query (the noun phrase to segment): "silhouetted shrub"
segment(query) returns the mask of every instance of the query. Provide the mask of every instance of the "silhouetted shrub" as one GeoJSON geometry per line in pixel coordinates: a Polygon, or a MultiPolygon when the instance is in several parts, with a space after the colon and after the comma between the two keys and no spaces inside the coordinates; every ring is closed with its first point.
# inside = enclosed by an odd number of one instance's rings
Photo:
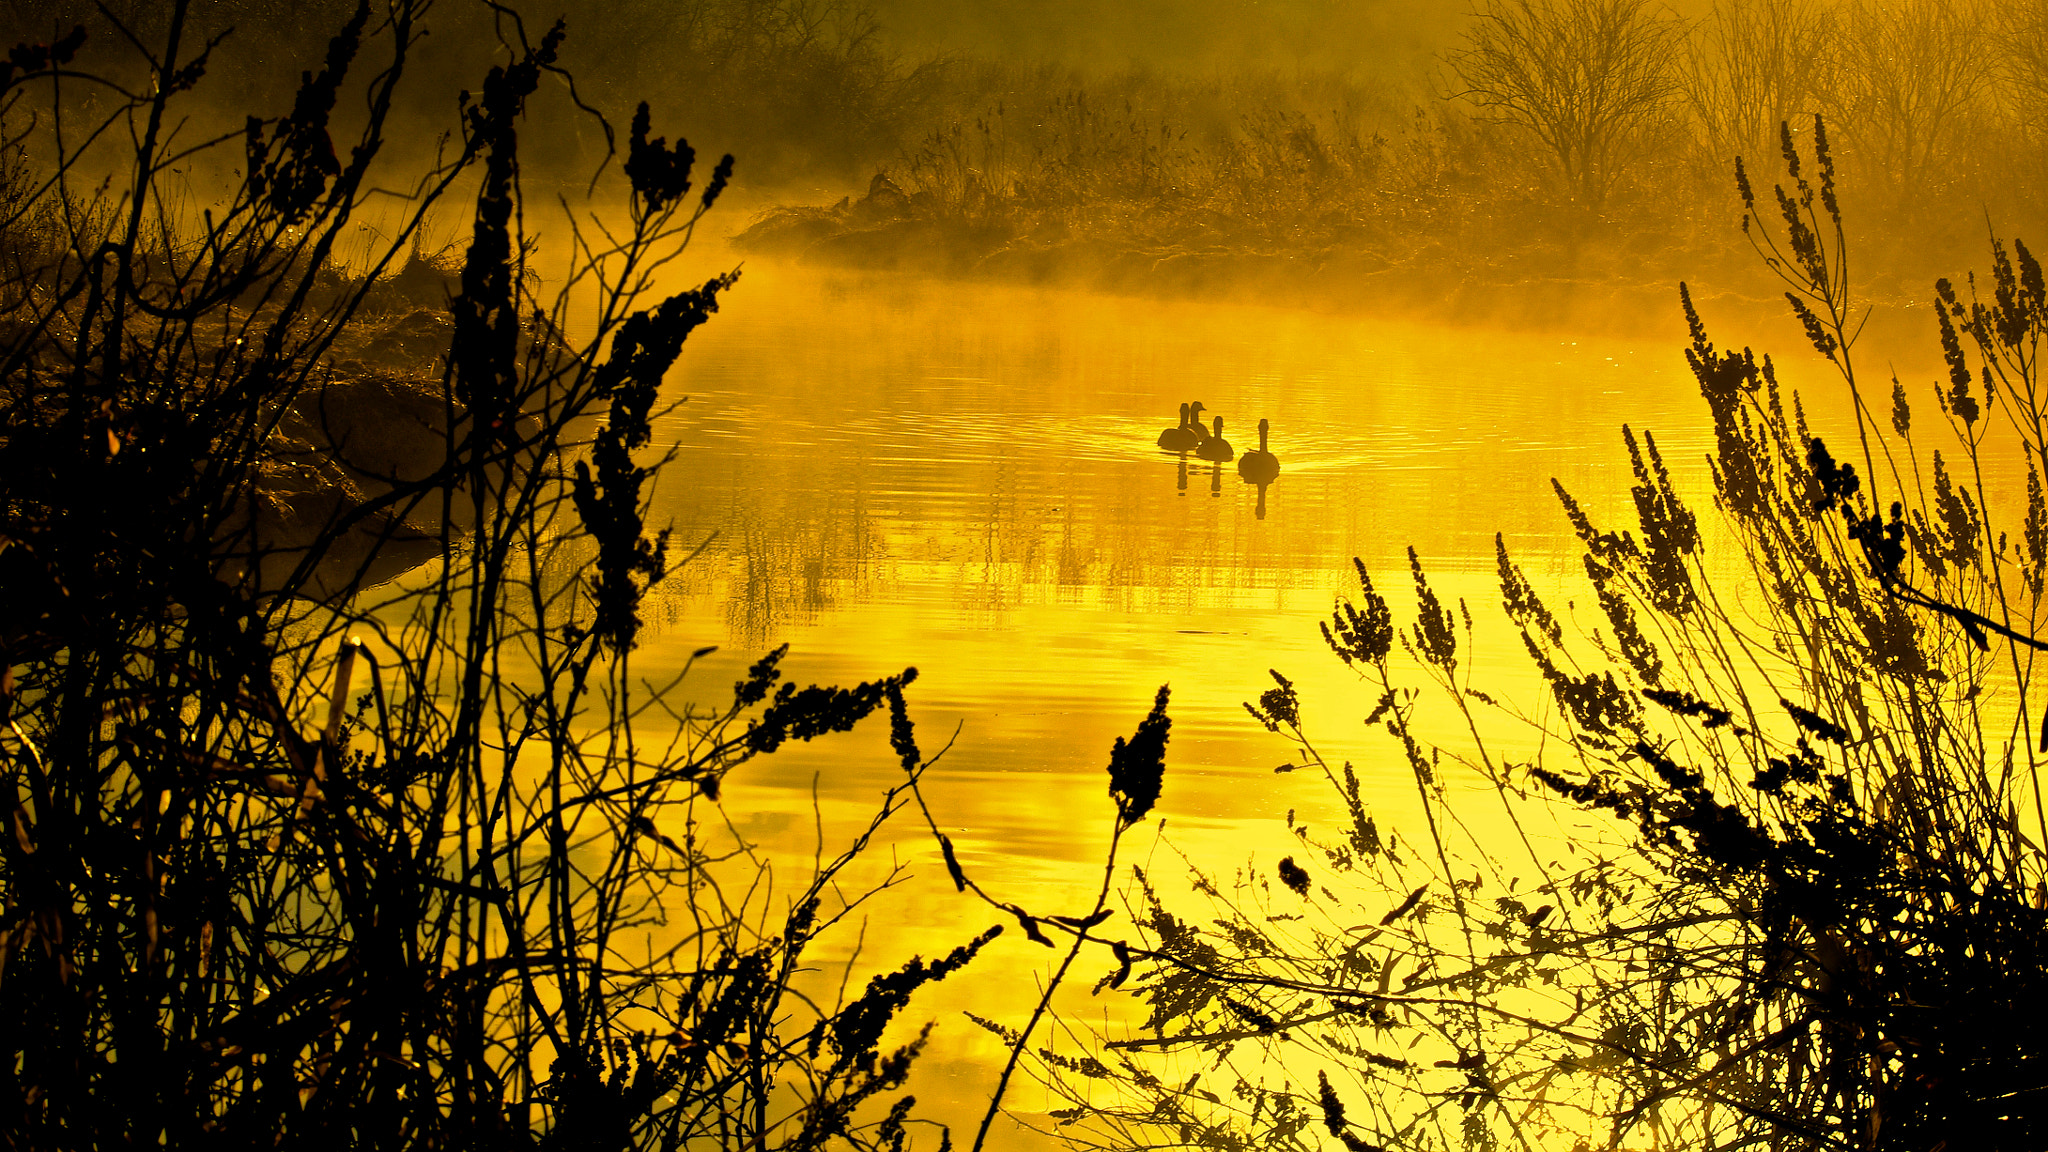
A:
{"type": "Polygon", "coordinates": [[[884,1029],[915,989],[966,964],[986,935],[929,968],[915,960],[850,1004],[815,1001],[791,991],[811,942],[843,916],[842,874],[916,783],[915,764],[860,837],[798,884],[786,908],[718,889],[727,852],[706,812],[729,774],[780,743],[850,729],[913,679],[913,669],[847,690],[785,685],[775,651],[712,713],[664,707],[632,662],[643,597],[669,564],[642,500],[662,377],[737,274],[646,301],[647,272],[673,256],[731,179],[729,155],[691,197],[691,150],[647,141],[648,115],[636,119],[625,215],[572,255],[589,319],[571,325],[568,298],[539,299],[522,222],[519,148],[528,99],[559,69],[563,23],[530,41],[513,21],[443,163],[408,180],[409,208],[365,270],[336,258],[372,187],[403,187],[380,162],[424,4],[355,5],[284,117],[255,117],[223,143],[245,153],[234,194],[192,211],[170,168],[195,157],[179,117],[221,47],[190,37],[184,0],[166,8],[139,86],[112,85],[67,63],[78,38],[16,48],[0,89],[9,109],[63,105],[80,85],[98,93],[94,120],[43,120],[0,231],[0,666],[0,809],[0,1130],[8,1147],[561,1147],[900,1148],[908,1098],[871,1120],[860,1108],[899,1087],[923,1040],[884,1048],[884,1029]],[[417,260],[421,227],[472,186],[469,237],[451,298],[423,310],[383,276],[417,260]],[[82,178],[80,141],[116,133],[134,144],[103,194],[82,178]],[[335,111],[353,104],[369,112],[346,136],[335,111]]]}
{"type": "MultiPolygon", "coordinates": [[[[1859,331],[1827,132],[1816,122],[1810,159],[1782,132],[1787,182],[1766,202],[1742,176],[1751,236],[1779,276],[1817,354],[1839,370],[1858,437],[1848,464],[1828,450],[1766,356],[1717,350],[1685,291],[1690,363],[1716,431],[1709,463],[1721,530],[1706,532],[1675,486],[1654,438],[1625,429],[1637,524],[1606,531],[1558,489],[1583,548],[1593,625],[1568,630],[1500,545],[1502,601],[1548,700],[1497,699],[1469,673],[1471,611],[1446,607],[1411,554],[1419,621],[1403,630],[1367,575],[1324,632],[1334,652],[1361,674],[1370,725],[1386,731],[1410,771],[1423,820],[1397,836],[1377,823],[1356,769],[1324,760],[1285,678],[1251,709],[1334,788],[1339,826],[1315,832],[1288,817],[1304,851],[1227,883],[1196,873],[1212,908],[1194,914],[1141,878],[1133,893],[1146,934],[1131,985],[1152,1011],[1138,1035],[1102,1037],[1098,1063],[1130,1099],[1073,1118],[1117,1146],[1316,1147],[1319,1126],[1349,1148],[1633,1145],[1858,1149],[2035,1148],[2043,1139],[2043,1035],[2022,1022],[2048,988],[2036,652],[2048,605],[2048,518],[2040,475],[2048,413],[2036,352],[2048,330],[2048,288],[2029,249],[1993,241],[1991,275],[1964,293],[1943,281],[1933,295],[1950,376],[1933,390],[1952,464],[1895,380],[1882,420],[1851,355],[1859,331]],[[1447,777],[1468,768],[1499,796],[1492,808],[1447,777]],[[2025,466],[2025,492],[1999,491],[1993,462],[2025,466]],[[1730,560],[1709,560],[1715,539],[1733,546],[1730,560]]],[[[1053,1063],[1044,1072],[1076,1102],[1101,1099],[1102,1087],[1053,1063]]]]}

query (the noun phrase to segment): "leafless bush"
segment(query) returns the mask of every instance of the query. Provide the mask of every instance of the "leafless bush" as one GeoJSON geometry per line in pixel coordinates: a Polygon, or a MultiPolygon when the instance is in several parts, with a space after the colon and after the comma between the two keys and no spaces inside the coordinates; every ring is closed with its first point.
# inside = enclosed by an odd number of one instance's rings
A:
{"type": "Polygon", "coordinates": [[[1570,197],[1587,208],[1598,209],[1644,143],[1643,134],[1663,116],[1678,93],[1670,66],[1682,27],[1667,10],[1646,0],[1484,0],[1466,34],[1465,46],[1446,55],[1456,82],[1452,94],[1535,135],[1552,159],[1570,197]]]}
{"type": "Polygon", "coordinates": [[[1900,207],[1923,198],[1962,177],[1973,150],[1964,146],[1984,125],[1974,121],[1994,79],[1990,8],[1977,0],[1901,0],[1889,3],[1855,0],[1844,7],[1832,28],[1834,47],[1821,91],[1822,103],[1844,140],[1843,155],[1863,182],[1890,187],[1900,207]]]}
{"type": "Polygon", "coordinates": [[[1810,116],[1816,111],[1835,32],[1836,14],[1817,0],[1766,3],[1759,0],[1717,0],[1706,19],[1690,31],[1680,63],[1684,94],[1717,179],[1725,178],[1726,166],[1734,156],[1762,157],[1775,150],[1780,124],[1810,116]]]}

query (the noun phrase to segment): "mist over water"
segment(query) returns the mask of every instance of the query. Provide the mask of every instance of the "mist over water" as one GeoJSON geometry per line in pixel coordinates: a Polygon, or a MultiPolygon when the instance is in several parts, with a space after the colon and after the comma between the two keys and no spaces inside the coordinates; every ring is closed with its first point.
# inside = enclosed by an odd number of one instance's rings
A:
{"type": "MultiPolygon", "coordinates": [[[[725,646],[696,665],[689,682],[713,696],[765,647],[788,642],[792,680],[841,684],[916,665],[912,715],[931,747],[952,739],[929,788],[964,863],[999,889],[1053,911],[1085,901],[1107,833],[1104,763],[1161,682],[1173,685],[1175,721],[1154,863],[1185,858],[1224,872],[1294,850],[1283,815],[1316,827],[1342,821],[1319,777],[1276,772],[1291,752],[1244,714],[1278,670],[1295,682],[1325,757],[1358,766],[1366,796],[1387,827],[1419,827],[1412,774],[1384,738],[1357,728],[1371,693],[1332,656],[1316,628],[1337,595],[1355,595],[1358,556],[1402,614],[1413,611],[1405,548],[1414,546],[1447,602],[1465,601],[1478,622],[1466,656],[1474,682],[1499,699],[1540,701],[1545,690],[1500,615],[1495,532],[1567,619],[1595,621],[1576,539],[1551,486],[1561,482],[1598,526],[1621,528],[1634,513],[1621,425],[1654,438],[1683,492],[1705,507],[1712,432],[1676,341],[1599,338],[1218,302],[1168,301],[820,269],[755,261],[668,386],[676,406],[659,426],[679,461],[654,494],[650,521],[672,526],[675,552],[691,555],[662,585],[638,667],[657,683],[704,643],[725,646]],[[1154,441],[1187,399],[1200,399],[1242,451],[1265,418],[1282,468],[1259,519],[1255,491],[1234,470],[1159,450],[1154,441]]],[[[835,744],[792,748],[733,786],[728,807],[742,836],[790,861],[849,835],[899,771],[878,730],[835,744]]],[[[869,911],[871,955],[938,954],[985,925],[990,910],[953,892],[935,847],[919,832],[894,845],[915,877],[869,911]]],[[[987,1032],[942,1026],[910,1087],[958,1132],[977,1120],[1004,1049],[987,1032]]],[[[922,1006],[943,1021],[988,1011],[990,990],[1042,980],[1043,954],[1024,945],[993,950],[922,1006]]],[[[1853,438],[1850,414],[1825,375],[1789,366],[1817,431],[1853,438]]],[[[1117,1031],[1129,1007],[1078,997],[1068,1007],[1117,1031]]],[[[1056,1106],[1027,1085],[1010,1102],[1025,1116],[1056,1106]]],[[[1494,734],[1509,755],[1534,754],[1528,732],[1494,734]]],[[[1002,1126],[999,1148],[1036,1148],[1038,1137],[1002,1126]]],[[[1736,574],[1731,541],[1713,537],[1709,553],[1736,574]]],[[[1905,332],[1872,336],[1911,358],[1905,332]]],[[[1478,827],[1496,802],[1472,794],[1478,827]]],[[[2024,485],[2023,473],[2007,469],[1995,486],[2024,485]]]]}
{"type": "MultiPolygon", "coordinates": [[[[1104,763],[1161,682],[1173,684],[1175,725],[1161,807],[1171,848],[1227,869],[1258,845],[1287,850],[1280,817],[1295,807],[1313,824],[1328,805],[1320,780],[1273,772],[1289,752],[1243,713],[1276,668],[1297,682],[1334,760],[1356,760],[1374,803],[1396,813],[1414,804],[1408,769],[1350,721],[1370,704],[1315,631],[1359,556],[1401,602],[1410,542],[1447,595],[1467,597],[1483,622],[1496,613],[1495,531],[1547,588],[1572,586],[1579,554],[1549,483],[1557,477],[1605,524],[1629,508],[1618,419],[1652,430],[1683,479],[1700,483],[1704,447],[1692,378],[1669,345],[1454,327],[1218,303],[1176,303],[811,270],[755,263],[669,385],[677,406],[659,428],[680,454],[653,497],[652,522],[672,524],[677,552],[700,550],[665,583],[638,667],[657,683],[702,643],[723,642],[690,681],[714,693],[768,645],[789,642],[792,679],[839,684],[917,665],[911,714],[933,743],[959,735],[935,772],[932,794],[965,863],[1000,888],[1053,910],[1082,901],[1107,831],[1104,763]],[[1180,460],[1154,443],[1187,398],[1202,399],[1240,448],[1256,447],[1256,421],[1267,418],[1281,471],[1259,520],[1255,492],[1230,466],[1180,460]]],[[[793,749],[731,789],[739,829],[766,848],[801,859],[811,846],[815,797],[830,845],[898,771],[878,732],[828,747],[793,749]]],[[[900,848],[918,876],[871,912],[870,948],[932,955],[983,926],[989,910],[956,895],[929,840],[908,835],[900,848]]],[[[955,1125],[976,1119],[1001,1047],[983,1032],[941,1029],[919,1098],[945,1101],[955,1125]]],[[[925,1007],[984,1011],[987,989],[1031,984],[1042,957],[1027,946],[993,951],[925,1007]]],[[[1520,651],[1481,627],[1479,677],[1505,694],[1538,689],[1520,651]]]]}

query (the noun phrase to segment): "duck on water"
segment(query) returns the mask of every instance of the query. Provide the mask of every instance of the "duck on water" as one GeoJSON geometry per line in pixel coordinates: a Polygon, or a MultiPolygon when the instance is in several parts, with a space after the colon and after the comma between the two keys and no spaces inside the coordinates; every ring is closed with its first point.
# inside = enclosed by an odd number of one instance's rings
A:
{"type": "Polygon", "coordinates": [[[1220,416],[1213,419],[1214,434],[1204,438],[1195,450],[1197,456],[1201,459],[1217,463],[1228,462],[1234,458],[1235,452],[1231,445],[1223,436],[1223,421],[1220,416]]]}
{"type": "Polygon", "coordinates": [[[1187,452],[1195,449],[1200,441],[1200,437],[1196,431],[1190,427],[1191,405],[1183,402],[1180,406],[1180,421],[1176,427],[1167,429],[1160,433],[1157,440],[1158,447],[1169,452],[1187,452]]]}
{"type": "Polygon", "coordinates": [[[1263,520],[1266,515],[1266,495],[1268,487],[1276,480],[1280,469],[1277,457],[1268,450],[1269,421],[1262,418],[1259,423],[1259,448],[1245,453],[1239,460],[1238,469],[1240,476],[1245,483],[1257,485],[1256,519],[1263,520]]]}
{"type": "Polygon", "coordinates": [[[1238,461],[1238,473],[1245,482],[1261,485],[1270,484],[1276,479],[1279,471],[1279,461],[1268,449],[1269,421],[1262,418],[1258,424],[1259,448],[1245,453],[1238,461]]]}

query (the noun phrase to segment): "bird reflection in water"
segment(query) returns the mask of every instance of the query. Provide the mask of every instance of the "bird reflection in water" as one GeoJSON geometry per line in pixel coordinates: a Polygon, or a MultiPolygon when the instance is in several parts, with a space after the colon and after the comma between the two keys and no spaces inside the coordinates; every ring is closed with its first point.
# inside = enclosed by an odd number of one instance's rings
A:
{"type": "Polygon", "coordinates": [[[1259,421],[1259,449],[1245,453],[1238,461],[1238,472],[1243,481],[1257,486],[1257,499],[1256,518],[1264,520],[1266,512],[1266,490],[1277,478],[1280,468],[1278,458],[1268,449],[1269,421],[1263,418],[1259,421]]]}
{"type": "Polygon", "coordinates": [[[804,592],[804,605],[814,612],[830,607],[831,603],[824,584],[825,568],[823,559],[806,559],[803,568],[804,592]]]}

